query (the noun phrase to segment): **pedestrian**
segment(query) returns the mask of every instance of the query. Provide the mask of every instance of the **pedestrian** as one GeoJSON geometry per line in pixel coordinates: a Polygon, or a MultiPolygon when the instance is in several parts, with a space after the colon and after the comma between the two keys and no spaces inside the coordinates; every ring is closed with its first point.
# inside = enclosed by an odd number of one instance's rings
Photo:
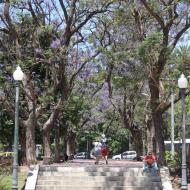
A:
{"type": "Polygon", "coordinates": [[[101,143],[97,141],[98,142],[95,142],[93,143],[94,147],[91,152],[91,157],[95,159],[95,164],[98,164],[101,157],[101,152],[102,144],[101,143]]]}
{"type": "Polygon", "coordinates": [[[148,169],[152,169],[157,172],[158,172],[157,159],[155,155],[150,151],[149,153],[148,151],[148,153],[144,158],[143,168],[143,172],[147,171],[148,169]]]}
{"type": "Polygon", "coordinates": [[[108,164],[108,141],[104,133],[103,135],[102,133],[100,141],[102,145],[101,149],[101,153],[102,157],[106,160],[106,164],[108,164]]]}

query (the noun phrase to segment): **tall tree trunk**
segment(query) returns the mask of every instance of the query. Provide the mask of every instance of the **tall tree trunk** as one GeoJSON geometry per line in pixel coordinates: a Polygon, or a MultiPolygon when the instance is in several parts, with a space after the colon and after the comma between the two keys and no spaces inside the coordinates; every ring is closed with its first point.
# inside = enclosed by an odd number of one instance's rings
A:
{"type": "Polygon", "coordinates": [[[60,110],[61,107],[63,102],[62,98],[60,98],[54,108],[54,109],[51,114],[47,121],[44,123],[43,128],[43,142],[44,146],[43,144],[44,150],[44,164],[48,163],[50,162],[49,158],[51,157],[51,153],[52,153],[50,146],[51,146],[50,137],[51,130],[54,125],[55,125],[56,121],[57,120],[59,116],[60,110]],[[46,160],[47,158],[47,162],[46,160]]]}
{"type": "Polygon", "coordinates": [[[76,134],[74,132],[70,131],[69,132],[67,138],[67,148],[66,148],[67,150],[67,154],[70,158],[70,156],[74,155],[75,147],[76,134]]]}
{"type": "Polygon", "coordinates": [[[130,132],[128,136],[129,147],[129,151],[133,150],[132,143],[132,134],[130,132]]]}
{"type": "Polygon", "coordinates": [[[19,135],[20,133],[19,137],[20,136],[19,142],[20,142],[22,154],[22,162],[26,163],[25,162],[27,161],[26,156],[26,133],[25,128],[26,127],[22,126],[19,135]]]}
{"type": "Polygon", "coordinates": [[[64,125],[64,132],[63,137],[64,147],[63,152],[65,156],[67,153],[67,135],[69,126],[68,126],[67,122],[63,121],[64,123],[63,127],[64,125]]]}
{"type": "Polygon", "coordinates": [[[147,143],[147,152],[153,151],[156,152],[156,149],[154,141],[155,141],[154,137],[155,135],[155,131],[153,125],[152,119],[148,116],[145,117],[147,117],[145,121],[146,127],[147,143]]]}
{"type": "Polygon", "coordinates": [[[131,130],[132,138],[132,146],[133,150],[134,150],[136,151],[138,156],[141,156],[142,154],[143,147],[142,138],[142,131],[138,129],[134,130],[131,130]]]}
{"type": "Polygon", "coordinates": [[[44,151],[44,157],[50,158],[51,156],[51,151],[50,144],[51,146],[50,137],[50,130],[51,132],[50,128],[46,128],[46,130],[43,130],[42,137],[43,135],[43,139],[44,151]]]}
{"type": "Polygon", "coordinates": [[[60,126],[58,121],[57,124],[55,128],[55,162],[59,162],[60,160],[60,126]]]}
{"type": "Polygon", "coordinates": [[[162,132],[162,121],[163,123],[162,117],[160,101],[159,96],[159,77],[155,70],[149,78],[149,85],[151,96],[150,104],[151,106],[152,114],[152,118],[153,124],[151,130],[155,134],[152,134],[153,142],[152,140],[153,146],[153,150],[159,157],[160,164],[164,165],[165,163],[164,155],[165,149],[164,144],[164,140],[162,132]],[[156,147],[155,145],[156,142],[156,147]]]}
{"type": "Polygon", "coordinates": [[[155,131],[155,135],[157,155],[159,162],[161,165],[165,165],[166,164],[165,161],[164,155],[165,149],[164,142],[162,125],[163,123],[162,118],[162,114],[160,112],[156,112],[158,113],[153,114],[154,127],[155,131]]]}
{"type": "Polygon", "coordinates": [[[142,139],[142,130],[140,130],[139,126],[134,123],[134,117],[133,119],[134,111],[134,106],[132,106],[129,108],[127,108],[127,97],[125,93],[124,99],[124,103],[123,110],[122,112],[120,108],[119,111],[121,118],[122,116],[124,126],[130,131],[129,138],[129,150],[134,150],[136,151],[138,156],[142,155],[143,146],[142,139]]]}
{"type": "Polygon", "coordinates": [[[142,155],[143,146],[142,137],[142,132],[139,127],[138,125],[134,124],[133,117],[134,111],[135,110],[131,109],[127,109],[126,102],[126,96],[125,94],[124,100],[124,104],[123,111],[119,110],[120,116],[122,117],[124,126],[130,131],[129,136],[129,150],[134,150],[136,151],[138,156],[142,155]]]}
{"type": "Polygon", "coordinates": [[[31,119],[27,119],[29,120],[25,121],[26,133],[26,154],[27,164],[29,165],[36,164],[36,154],[35,147],[36,149],[35,144],[35,127],[33,121],[31,119]]]}

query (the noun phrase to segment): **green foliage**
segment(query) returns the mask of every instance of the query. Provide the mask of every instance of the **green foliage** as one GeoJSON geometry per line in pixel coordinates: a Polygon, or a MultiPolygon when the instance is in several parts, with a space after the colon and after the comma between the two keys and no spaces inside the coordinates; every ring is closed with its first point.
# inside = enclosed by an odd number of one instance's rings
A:
{"type": "Polygon", "coordinates": [[[103,71],[102,71],[96,75],[91,76],[89,79],[90,82],[93,82],[97,84],[98,85],[102,84],[104,81],[107,73],[103,71]]]}
{"type": "Polygon", "coordinates": [[[6,112],[6,110],[1,109],[1,106],[0,109],[0,134],[4,134],[2,135],[0,135],[0,143],[5,144],[7,144],[8,141],[10,143],[12,138],[11,138],[13,135],[14,122],[13,121],[6,112]]]}
{"type": "MultiPolygon", "coordinates": [[[[129,3],[124,1],[120,3],[119,8],[117,6],[118,1],[112,6],[112,10],[108,14],[104,11],[86,24],[86,28],[81,28],[77,33],[77,40],[73,40],[65,50],[64,44],[58,51],[49,49],[52,40],[58,38],[63,35],[65,39],[69,33],[65,34],[68,26],[72,32],[79,22],[83,22],[90,12],[96,12],[94,8],[98,8],[98,10],[103,10],[100,6],[110,1],[104,0],[92,1],[94,0],[81,1],[76,4],[77,8],[73,10],[70,3],[67,8],[69,18],[70,10],[80,11],[73,14],[76,22],[72,21],[69,26],[62,20],[57,19],[59,16],[56,11],[52,4],[51,12],[42,0],[39,7],[37,3],[32,2],[32,6],[38,20],[37,25],[28,10],[20,11],[18,5],[24,1],[18,0],[10,0],[12,6],[15,2],[14,9],[10,9],[11,20],[18,32],[17,37],[21,56],[17,56],[15,49],[15,43],[11,32],[3,34],[1,31],[1,38],[6,50],[2,47],[0,54],[2,60],[6,57],[9,63],[4,65],[3,70],[0,71],[0,86],[4,87],[8,101],[12,98],[8,93],[12,86],[12,81],[5,80],[7,76],[12,76],[12,71],[15,63],[19,64],[29,77],[28,86],[32,83],[35,89],[34,93],[37,97],[37,107],[45,104],[46,110],[38,120],[42,125],[51,113],[51,108],[55,106],[57,97],[64,96],[61,91],[56,91],[53,95],[47,96],[47,92],[52,85],[63,81],[58,80],[62,78],[68,81],[76,70],[69,71],[79,66],[76,62],[88,61],[94,65],[89,67],[90,70],[96,67],[98,72],[91,75],[87,82],[86,78],[81,79],[80,84],[84,93],[89,92],[88,95],[81,94],[77,85],[72,86],[74,92],[66,103],[64,101],[63,119],[68,126],[78,133],[82,131],[79,127],[87,118],[91,122],[94,116],[100,118],[98,123],[95,125],[89,122],[85,129],[93,128],[89,136],[90,139],[97,138],[102,131],[109,127],[108,134],[109,133],[111,153],[115,154],[126,150],[128,139],[128,131],[122,128],[122,118],[118,116],[114,118],[114,123],[110,127],[109,123],[113,117],[112,112],[117,112],[118,107],[121,111],[124,108],[116,101],[115,95],[118,95],[122,103],[123,95],[127,95],[127,109],[131,110],[130,106],[136,106],[135,111],[132,115],[131,119],[143,124],[144,120],[144,106],[148,99],[139,98],[138,92],[143,82],[143,75],[148,70],[143,70],[141,64],[152,65],[158,60],[160,50],[164,48],[162,43],[163,37],[161,32],[151,32],[160,30],[159,25],[143,6],[138,9],[137,1],[129,3]],[[90,113],[90,109],[94,108],[100,101],[98,95],[90,100],[90,93],[95,91],[96,87],[104,83],[108,77],[108,69],[113,65],[113,69],[111,77],[112,103],[116,102],[113,108],[108,110],[104,109],[100,112],[90,113]],[[104,55],[104,59],[99,55],[97,59],[90,60],[89,50],[93,52],[99,51],[104,55]],[[143,26],[141,32],[147,36],[141,44],[137,25],[143,26]],[[86,37],[81,39],[82,44],[76,47],[76,42],[82,37],[86,37]],[[141,62],[139,63],[135,50],[137,46],[139,47],[137,51],[141,62]],[[59,77],[57,70],[60,68],[64,70],[59,77]],[[95,83],[95,87],[89,88],[89,83],[95,83]],[[38,48],[42,51],[38,54],[34,51],[38,48]],[[53,25],[55,19],[56,19],[58,26],[53,25]],[[64,62],[64,68],[58,66],[64,62]],[[77,50],[77,57],[72,57],[75,53],[77,50]],[[134,8],[129,6],[134,3],[134,8]],[[134,10],[137,10],[136,16],[134,10]],[[105,48],[107,44],[109,48],[105,48]],[[139,100],[138,104],[135,100],[139,100]],[[140,23],[137,23],[138,18],[140,23]]],[[[0,142],[9,142],[13,131],[13,122],[6,112],[0,110],[0,142]]],[[[176,63],[178,72],[176,75],[183,70],[188,73],[188,68],[190,61],[189,52],[189,48],[181,48],[179,52],[175,51],[175,58],[170,61],[176,63]]],[[[147,1],[153,10],[165,19],[171,19],[164,13],[169,12],[170,5],[165,6],[158,1],[154,0],[147,1]]],[[[27,102],[23,105],[25,111],[22,115],[22,119],[26,120],[31,110],[27,108],[27,102]]],[[[176,105],[176,115],[180,115],[180,106],[176,105]]],[[[173,36],[177,33],[172,26],[173,30],[168,32],[173,36]]],[[[179,124],[180,119],[176,117],[176,125],[179,124]]],[[[80,139],[84,144],[85,140],[84,136],[80,139]]],[[[187,96],[188,108],[190,101],[187,96]]],[[[76,38],[75,33],[71,38],[76,38]]],[[[179,17],[179,21],[184,19],[179,17]]],[[[189,110],[187,107],[187,112],[189,115],[189,110]]],[[[180,28],[180,25],[175,28],[180,28]]],[[[78,82],[74,81],[75,85],[78,82]]],[[[24,97],[23,100],[28,99],[24,97]]],[[[169,40],[173,38],[169,37],[169,40]]]]}
{"type": "Polygon", "coordinates": [[[138,49],[138,53],[139,57],[143,63],[148,64],[154,63],[157,59],[158,61],[158,55],[159,57],[162,42],[162,37],[163,39],[162,33],[158,32],[153,32],[155,33],[150,34],[140,45],[138,49]]]}
{"type": "Polygon", "coordinates": [[[156,0],[149,0],[150,5],[153,10],[158,13],[160,12],[160,5],[158,1],[156,0]]]}
{"type": "Polygon", "coordinates": [[[3,150],[3,145],[4,144],[0,143],[0,152],[4,151],[3,150]]]}
{"type": "MultiPolygon", "coordinates": [[[[11,175],[12,170],[11,168],[10,173],[11,174],[4,177],[0,180],[0,189],[3,190],[10,190],[12,187],[12,173],[11,175]]],[[[18,190],[21,190],[23,187],[24,186],[27,175],[19,174],[18,177],[18,190]]]]}
{"type": "Polygon", "coordinates": [[[178,71],[180,75],[181,73],[182,72],[188,76],[190,74],[186,71],[189,70],[190,58],[190,53],[189,55],[190,50],[190,46],[188,45],[182,45],[177,48],[176,49],[173,54],[172,56],[173,56],[175,61],[173,62],[176,64],[176,68],[178,71]]]}
{"type": "Polygon", "coordinates": [[[171,153],[171,151],[165,151],[165,159],[168,166],[168,167],[172,168],[179,167],[180,163],[180,161],[179,154],[176,152],[174,152],[174,157],[171,153]]]}
{"type": "Polygon", "coordinates": [[[116,155],[114,154],[120,153],[120,149],[119,151],[118,147],[121,147],[121,143],[118,141],[115,140],[110,143],[110,148],[112,151],[111,150],[111,155],[116,155]]]}
{"type": "Polygon", "coordinates": [[[43,95],[44,96],[40,96],[38,100],[39,100],[40,103],[45,105],[51,102],[53,103],[53,98],[55,97],[51,96],[43,95]]]}
{"type": "Polygon", "coordinates": [[[90,108],[87,101],[85,101],[85,99],[77,95],[72,95],[68,102],[67,101],[67,106],[65,108],[63,112],[64,117],[67,121],[71,123],[71,125],[75,126],[75,127],[79,125],[82,118],[85,112],[87,112],[91,109],[90,108]]]}
{"type": "Polygon", "coordinates": [[[122,152],[126,151],[128,150],[129,142],[129,132],[126,128],[122,128],[118,122],[114,122],[113,125],[113,126],[110,130],[110,132],[108,140],[109,144],[109,148],[110,156],[121,153],[122,152]]]}
{"type": "Polygon", "coordinates": [[[52,36],[51,32],[52,34],[52,29],[53,29],[51,25],[45,25],[47,26],[41,25],[40,29],[39,27],[38,38],[40,43],[40,47],[42,47],[44,49],[48,49],[52,40],[52,36]]]}

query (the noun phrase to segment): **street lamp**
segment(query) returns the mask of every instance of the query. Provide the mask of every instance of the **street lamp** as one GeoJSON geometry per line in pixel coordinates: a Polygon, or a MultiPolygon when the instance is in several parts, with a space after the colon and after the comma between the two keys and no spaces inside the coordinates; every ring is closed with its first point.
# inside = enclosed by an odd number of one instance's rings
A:
{"type": "Polygon", "coordinates": [[[88,155],[89,151],[89,131],[87,131],[85,132],[86,140],[86,149],[85,158],[88,159],[89,153],[88,155]]]}
{"type": "MultiPolygon", "coordinates": [[[[174,159],[175,146],[174,143],[174,127],[175,123],[174,118],[174,97],[173,82],[174,80],[173,79],[169,79],[170,82],[171,80],[171,153],[174,159]]],[[[169,64],[168,67],[169,65],[168,70],[169,68],[169,75],[170,73],[175,66],[174,64],[169,64]]]]}
{"type": "Polygon", "coordinates": [[[15,120],[14,137],[14,151],[13,164],[13,168],[12,185],[12,190],[17,190],[18,188],[18,141],[19,123],[19,82],[22,81],[24,75],[20,67],[18,65],[17,67],[13,74],[13,77],[15,81],[16,89],[15,109],[15,120]]]}
{"type": "Polygon", "coordinates": [[[171,95],[171,153],[174,158],[174,153],[175,149],[174,144],[174,95],[173,90],[172,88],[171,95]]]}
{"type": "Polygon", "coordinates": [[[186,112],[185,109],[185,90],[187,87],[187,83],[188,85],[187,79],[186,79],[184,74],[181,74],[180,78],[178,80],[178,85],[180,89],[181,93],[182,107],[182,158],[181,171],[182,175],[181,180],[181,190],[187,190],[187,173],[186,156],[186,134],[185,117],[186,112]]]}

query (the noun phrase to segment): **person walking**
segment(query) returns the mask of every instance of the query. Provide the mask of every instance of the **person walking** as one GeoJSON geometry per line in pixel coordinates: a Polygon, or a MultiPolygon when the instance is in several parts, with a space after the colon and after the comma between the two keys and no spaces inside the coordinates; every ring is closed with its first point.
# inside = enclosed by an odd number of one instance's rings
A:
{"type": "Polygon", "coordinates": [[[102,157],[106,160],[106,164],[108,164],[108,141],[104,133],[103,135],[102,133],[100,141],[102,145],[101,149],[101,153],[102,157]]]}
{"type": "Polygon", "coordinates": [[[95,142],[93,143],[94,147],[91,152],[91,155],[90,155],[94,160],[95,158],[95,164],[98,164],[101,157],[101,150],[102,146],[101,142],[95,142]]]}

